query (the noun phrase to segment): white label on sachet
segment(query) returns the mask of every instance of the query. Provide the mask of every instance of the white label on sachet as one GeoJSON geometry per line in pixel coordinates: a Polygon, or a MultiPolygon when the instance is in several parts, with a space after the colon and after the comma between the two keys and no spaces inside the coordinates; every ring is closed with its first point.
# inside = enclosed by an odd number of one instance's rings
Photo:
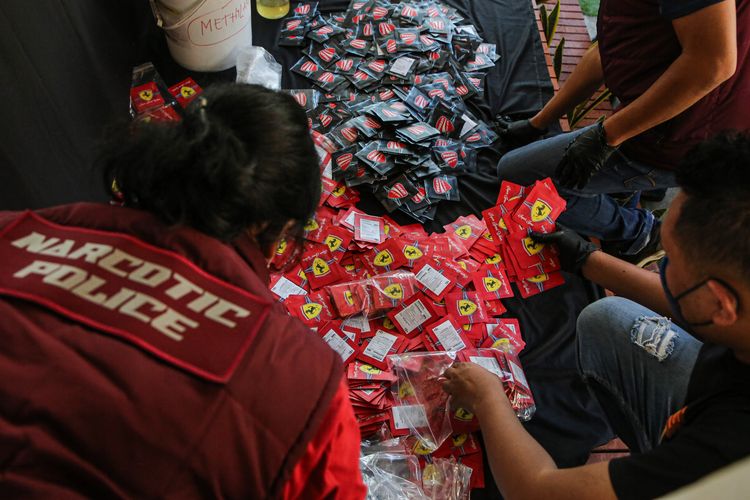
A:
{"type": "Polygon", "coordinates": [[[282,276],[277,282],[270,290],[284,300],[292,295],[307,295],[307,291],[297,285],[287,278],[282,276]]]}
{"type": "Polygon", "coordinates": [[[469,358],[471,362],[481,366],[487,370],[495,374],[502,379],[504,379],[502,371],[496,359],[494,358],[476,356],[472,356],[469,358]]]}
{"type": "Polygon", "coordinates": [[[465,344],[449,319],[444,321],[444,322],[434,327],[433,331],[441,344],[446,351],[458,351],[466,348],[465,344]]]}
{"type": "Polygon", "coordinates": [[[380,243],[381,239],[380,225],[378,221],[374,221],[367,219],[360,219],[359,223],[359,227],[360,239],[364,241],[376,243],[380,243]]]}
{"type": "Polygon", "coordinates": [[[415,302],[405,308],[394,316],[394,318],[400,325],[403,328],[404,332],[408,334],[425,323],[432,316],[424,305],[421,300],[416,300],[415,302]]]}
{"type": "Polygon", "coordinates": [[[367,347],[363,352],[363,355],[382,362],[389,353],[398,338],[395,336],[379,330],[371,340],[367,347]]]}
{"type": "Polygon", "coordinates": [[[428,264],[426,264],[415,277],[418,281],[438,297],[450,283],[450,280],[444,276],[438,271],[428,264]]]}
{"type": "Polygon", "coordinates": [[[406,405],[404,406],[396,406],[392,407],[394,423],[394,428],[399,429],[418,428],[427,427],[428,423],[425,410],[423,405],[406,405]]]}
{"type": "Polygon", "coordinates": [[[333,330],[330,330],[323,338],[333,350],[337,352],[341,357],[343,361],[348,360],[354,352],[354,349],[341,337],[333,330]]]}

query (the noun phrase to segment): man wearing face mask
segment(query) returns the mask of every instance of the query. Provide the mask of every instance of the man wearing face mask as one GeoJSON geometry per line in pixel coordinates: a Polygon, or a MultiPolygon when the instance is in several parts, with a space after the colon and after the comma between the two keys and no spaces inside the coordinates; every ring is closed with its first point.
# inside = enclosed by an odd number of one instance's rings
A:
{"type": "Polygon", "coordinates": [[[479,417],[494,477],[506,498],[536,498],[551,494],[556,498],[655,498],[690,483],[750,454],[750,335],[750,169],[750,135],[723,135],[696,148],[677,169],[677,179],[682,190],[673,202],[662,228],[662,239],[667,256],[662,262],[660,274],[649,272],[599,251],[597,247],[567,229],[535,238],[542,243],[557,243],[564,268],[584,276],[618,295],[595,302],[582,311],[576,324],[580,372],[601,404],[618,436],[629,446],[632,456],[570,469],[558,469],[549,456],[519,425],[499,387],[499,380],[475,364],[460,364],[447,371],[445,388],[461,406],[472,408],[479,417]]]}

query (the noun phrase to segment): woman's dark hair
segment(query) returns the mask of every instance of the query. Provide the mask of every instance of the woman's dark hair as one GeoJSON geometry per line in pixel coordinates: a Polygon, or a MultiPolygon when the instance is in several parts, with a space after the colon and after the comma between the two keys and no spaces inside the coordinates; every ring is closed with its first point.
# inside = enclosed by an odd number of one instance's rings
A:
{"type": "Polygon", "coordinates": [[[305,112],[290,95],[254,85],[224,84],[209,88],[188,106],[183,121],[175,123],[135,123],[118,136],[111,136],[103,148],[100,157],[106,189],[115,180],[126,204],[152,212],[167,224],[189,226],[224,241],[230,241],[249,227],[265,228],[257,238],[261,248],[267,252],[289,220],[296,222],[289,236],[300,237],[304,223],[312,216],[319,202],[321,185],[318,157],[309,132],[305,112]]]}

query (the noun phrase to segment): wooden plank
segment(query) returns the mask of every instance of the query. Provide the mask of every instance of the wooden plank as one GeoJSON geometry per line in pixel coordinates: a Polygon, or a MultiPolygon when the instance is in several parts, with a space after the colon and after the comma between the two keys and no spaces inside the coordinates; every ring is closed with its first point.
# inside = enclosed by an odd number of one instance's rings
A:
{"type": "MultiPolygon", "coordinates": [[[[537,25],[543,45],[548,72],[553,83],[553,88],[557,91],[570,75],[591,45],[580,8],[576,0],[561,0],[560,18],[557,29],[557,33],[551,43],[552,48],[547,44],[542,30],[538,12],[537,13],[537,25]],[[563,36],[565,37],[566,45],[561,68],[560,82],[555,79],[551,55],[563,36]]],[[[579,122],[578,127],[587,126],[594,123],[602,116],[607,116],[612,113],[609,101],[605,101],[589,112],[588,116],[579,122]]],[[[554,0],[544,2],[540,0],[531,0],[534,7],[538,10],[538,5],[544,4],[549,12],[554,6],[554,0]]],[[[564,131],[570,130],[566,117],[559,120],[564,131]]],[[[592,102],[601,94],[597,92],[592,98],[592,102]]]]}

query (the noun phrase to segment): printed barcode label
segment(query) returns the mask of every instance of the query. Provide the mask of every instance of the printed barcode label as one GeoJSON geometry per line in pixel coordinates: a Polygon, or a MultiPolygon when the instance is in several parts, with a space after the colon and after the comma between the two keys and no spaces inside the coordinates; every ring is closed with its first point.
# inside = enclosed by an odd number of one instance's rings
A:
{"type": "Polygon", "coordinates": [[[354,328],[359,330],[364,333],[370,331],[370,327],[369,322],[364,315],[359,315],[344,319],[342,324],[342,328],[354,328]]]}
{"type": "Polygon", "coordinates": [[[397,340],[396,336],[387,333],[379,330],[371,340],[367,347],[363,352],[364,355],[380,362],[382,362],[389,353],[391,349],[397,340]]]}
{"type": "Polygon", "coordinates": [[[439,272],[429,265],[425,265],[416,276],[417,281],[419,282],[437,296],[439,296],[446,288],[450,284],[450,280],[448,279],[439,272]]]}
{"type": "Polygon", "coordinates": [[[283,300],[292,295],[307,295],[307,291],[297,285],[290,280],[285,277],[281,277],[277,282],[270,290],[283,300]]]}
{"type": "Polygon", "coordinates": [[[391,71],[399,75],[403,76],[407,75],[410,71],[416,60],[408,57],[402,57],[393,62],[391,67],[391,71]]]}
{"type": "Polygon", "coordinates": [[[360,219],[359,226],[360,239],[364,241],[375,243],[380,243],[381,240],[380,225],[378,221],[374,221],[367,219],[360,219]]]}
{"type": "Polygon", "coordinates": [[[422,325],[432,316],[424,305],[421,300],[417,300],[393,317],[400,324],[404,331],[408,334],[422,325]]]}
{"type": "Polygon", "coordinates": [[[459,334],[455,329],[450,320],[446,320],[432,329],[440,343],[446,351],[459,351],[466,348],[466,346],[459,334]]]}
{"type": "Polygon", "coordinates": [[[407,405],[403,406],[396,406],[392,407],[394,426],[397,429],[422,428],[428,426],[428,423],[425,410],[423,405],[407,405]]]}
{"type": "Polygon", "coordinates": [[[354,352],[354,349],[342,338],[333,330],[330,330],[323,338],[328,344],[331,348],[339,354],[343,361],[348,360],[354,352]]]}
{"type": "Polygon", "coordinates": [[[502,379],[504,378],[502,371],[496,359],[492,358],[476,356],[472,356],[469,358],[471,362],[476,364],[495,374],[502,379]]]}

